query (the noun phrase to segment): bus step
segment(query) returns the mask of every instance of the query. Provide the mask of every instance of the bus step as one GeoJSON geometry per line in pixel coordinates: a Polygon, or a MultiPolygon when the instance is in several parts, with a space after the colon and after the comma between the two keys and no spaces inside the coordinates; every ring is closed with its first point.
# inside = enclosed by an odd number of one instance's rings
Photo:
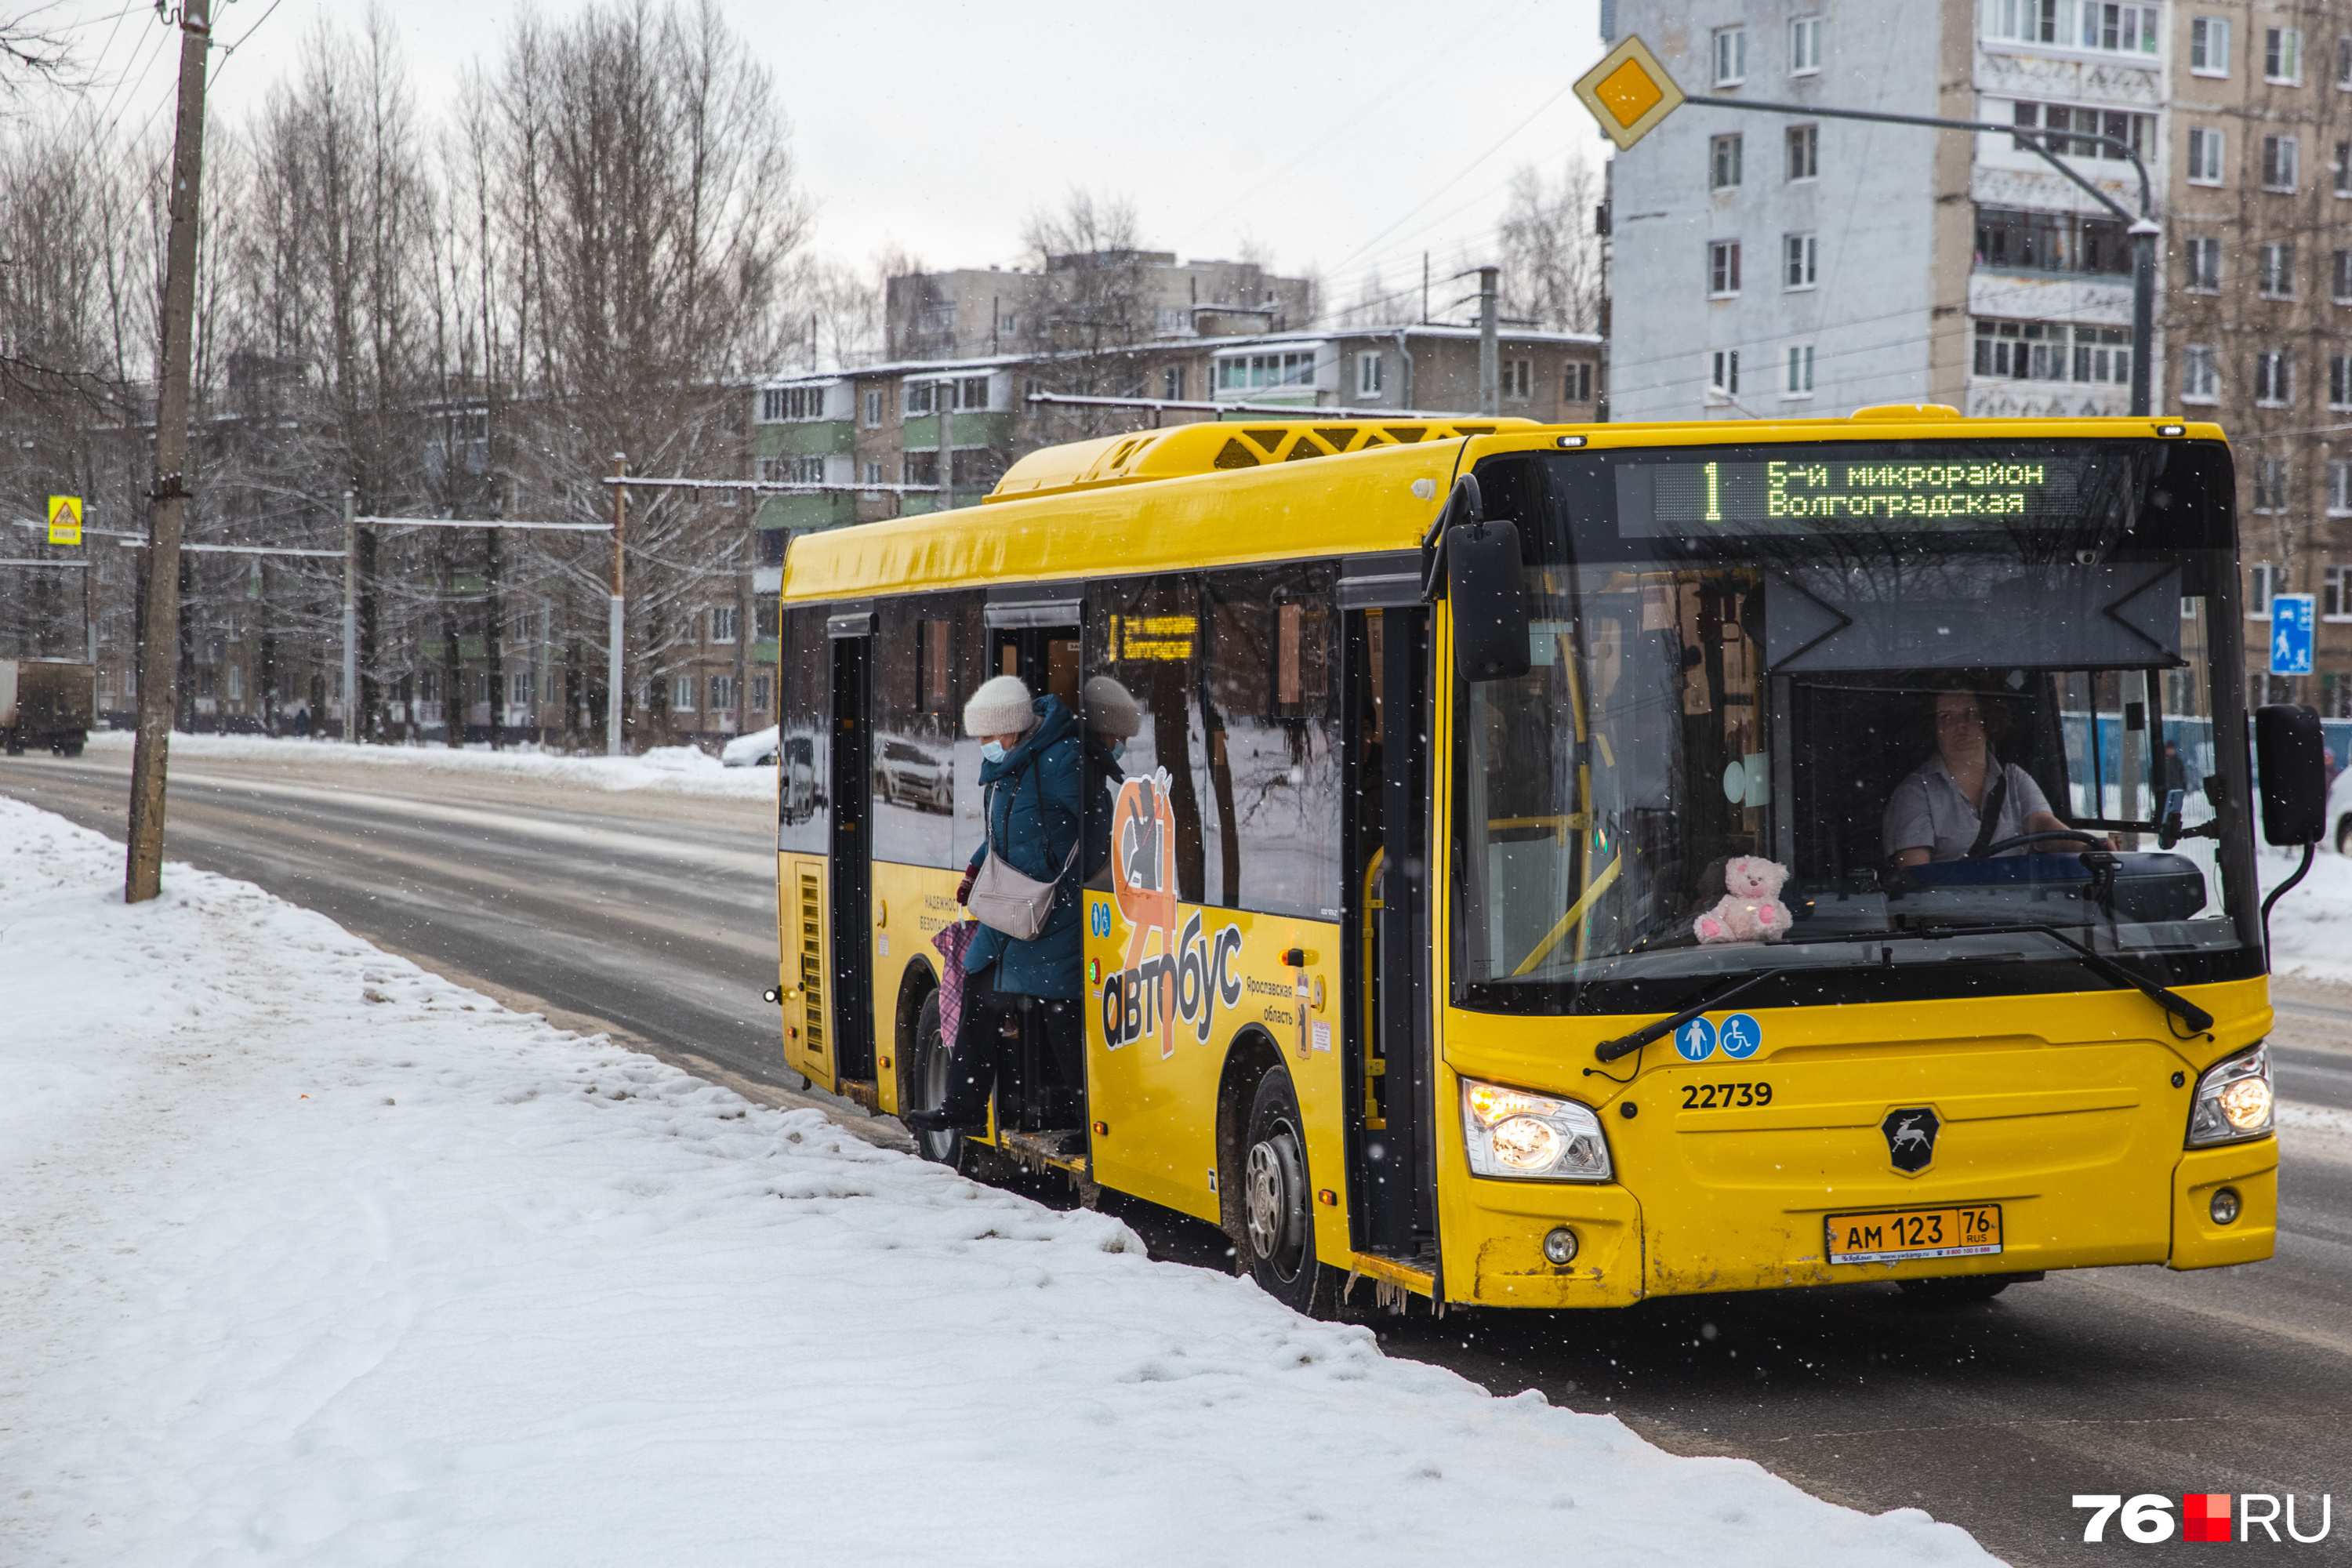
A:
{"type": "Polygon", "coordinates": [[[877,1082],[873,1080],[842,1079],[837,1085],[840,1094],[871,1114],[880,1114],[881,1110],[877,1082]]]}
{"type": "Polygon", "coordinates": [[[1000,1130],[995,1137],[999,1147],[1005,1155],[1025,1164],[1059,1169],[1084,1179],[1089,1173],[1087,1136],[1083,1128],[1033,1132],[1000,1130]]]}

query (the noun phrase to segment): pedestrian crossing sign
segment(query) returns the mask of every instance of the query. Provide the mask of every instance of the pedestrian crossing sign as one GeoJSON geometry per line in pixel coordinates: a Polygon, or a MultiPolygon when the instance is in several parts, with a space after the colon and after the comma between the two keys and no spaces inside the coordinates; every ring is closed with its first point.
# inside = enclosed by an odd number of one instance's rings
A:
{"type": "Polygon", "coordinates": [[[1685,100],[1672,76],[1638,36],[1629,35],[1573,85],[1576,93],[1620,150],[1629,149],[1685,100]]]}
{"type": "Polygon", "coordinates": [[[2315,605],[2315,595],[2307,594],[2275,595],[2271,605],[2270,673],[2275,676],[2308,675],[2314,672],[2315,605]]]}
{"type": "Polygon", "coordinates": [[[70,496],[50,496],[47,507],[47,536],[49,544],[73,546],[81,544],[83,503],[81,498],[70,496]]]}

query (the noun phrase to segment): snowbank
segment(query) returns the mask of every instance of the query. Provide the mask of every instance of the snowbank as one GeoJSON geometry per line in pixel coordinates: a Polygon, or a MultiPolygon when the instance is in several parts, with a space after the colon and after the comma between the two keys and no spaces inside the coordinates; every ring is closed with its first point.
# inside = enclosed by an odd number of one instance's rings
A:
{"type": "MultiPolygon", "coordinates": [[[[649,791],[773,800],[777,778],[773,768],[727,768],[716,758],[689,746],[658,748],[635,757],[572,756],[519,746],[493,752],[485,744],[454,751],[443,745],[353,746],[331,742],[257,735],[173,734],[169,750],[174,761],[215,758],[282,763],[292,766],[352,764],[394,769],[424,769],[615,791],[649,791]]],[[[87,743],[90,752],[130,753],[134,737],[128,731],[93,731],[87,743]]]]}
{"type": "Polygon", "coordinates": [[[1105,1215],[1053,1212],[846,1135],[813,1111],[773,1112],[650,1060],[500,1009],[247,885],[172,866],[163,900],[126,909],[117,847],[56,817],[0,799],[0,1561],[60,1564],[646,1563],[1412,1561],[1498,1541],[1584,1563],[1903,1563],[1990,1562],[1964,1532],[1908,1509],[1873,1518],[1814,1500],[1745,1461],[1671,1458],[1610,1418],[1490,1395],[1447,1372],[1384,1358],[1366,1331],[1303,1321],[1241,1280],[1147,1258],[1130,1232],[1105,1215]]]}
{"type": "MultiPolygon", "coordinates": [[[[2315,857],[2309,876],[2274,906],[2270,923],[2273,970],[2278,973],[2352,984],[2352,860],[2323,847],[2315,857]]],[[[2264,847],[2259,853],[2260,879],[2266,894],[2294,871],[2301,852],[2285,853],[2264,847]]]]}

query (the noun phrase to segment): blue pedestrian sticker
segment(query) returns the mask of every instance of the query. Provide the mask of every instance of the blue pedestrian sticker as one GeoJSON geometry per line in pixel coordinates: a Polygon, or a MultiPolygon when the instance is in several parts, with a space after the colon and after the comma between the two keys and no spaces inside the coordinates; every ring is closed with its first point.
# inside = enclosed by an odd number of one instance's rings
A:
{"type": "Polygon", "coordinates": [[[1736,1059],[1746,1059],[1755,1055],[1760,1047],[1762,1037],[1760,1026],[1753,1017],[1743,1013],[1737,1013],[1726,1018],[1717,1031],[1721,1047],[1727,1056],[1736,1059]]]}
{"type": "Polygon", "coordinates": [[[2271,605],[2270,673],[2276,676],[2295,676],[2314,673],[2315,596],[2308,594],[2282,594],[2273,595],[2271,605]]]}
{"type": "Polygon", "coordinates": [[[1677,1051],[1686,1061],[1702,1062],[1713,1054],[1717,1042],[1717,1028],[1702,1016],[1691,1020],[1677,1030],[1675,1036],[1677,1051]]]}

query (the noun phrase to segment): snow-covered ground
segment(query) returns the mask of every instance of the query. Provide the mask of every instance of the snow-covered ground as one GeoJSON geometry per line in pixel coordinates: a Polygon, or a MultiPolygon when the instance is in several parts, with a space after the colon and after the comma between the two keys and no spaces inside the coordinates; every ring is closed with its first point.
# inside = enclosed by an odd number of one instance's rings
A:
{"type": "MultiPolygon", "coordinates": [[[[282,763],[290,766],[356,764],[390,770],[422,769],[615,791],[651,791],[773,800],[777,776],[773,767],[727,768],[715,757],[688,746],[659,748],[639,755],[613,758],[561,754],[521,746],[493,752],[484,744],[456,750],[441,745],[348,745],[328,741],[258,735],[173,734],[169,749],[173,760],[196,763],[212,758],[282,763]]],[[[89,736],[89,752],[130,753],[134,737],[128,731],[100,731],[89,736]]]]}
{"type": "MultiPolygon", "coordinates": [[[[2274,906],[2270,922],[2273,964],[2275,973],[2352,984],[2352,860],[2323,847],[2314,858],[2309,875],[2274,906]]],[[[2259,874],[2266,894],[2294,871],[2301,852],[2286,853],[2265,847],[2259,853],[2259,874]]]]}
{"type": "Polygon", "coordinates": [[[0,799],[0,1562],[46,1564],[1015,1563],[1421,1562],[1486,1547],[1587,1563],[1903,1563],[1990,1562],[1963,1531],[1908,1509],[1873,1518],[1815,1500],[1742,1460],[1671,1458],[1611,1418],[1490,1395],[1448,1372],[1383,1357],[1365,1330],[1301,1321],[1243,1280],[1150,1259],[1121,1224],[1088,1212],[1055,1213],[845,1134],[814,1111],[772,1111],[648,1059],[503,1010],[244,884],[172,866],[162,900],[121,904],[119,848],[56,817],[0,799]]]}

